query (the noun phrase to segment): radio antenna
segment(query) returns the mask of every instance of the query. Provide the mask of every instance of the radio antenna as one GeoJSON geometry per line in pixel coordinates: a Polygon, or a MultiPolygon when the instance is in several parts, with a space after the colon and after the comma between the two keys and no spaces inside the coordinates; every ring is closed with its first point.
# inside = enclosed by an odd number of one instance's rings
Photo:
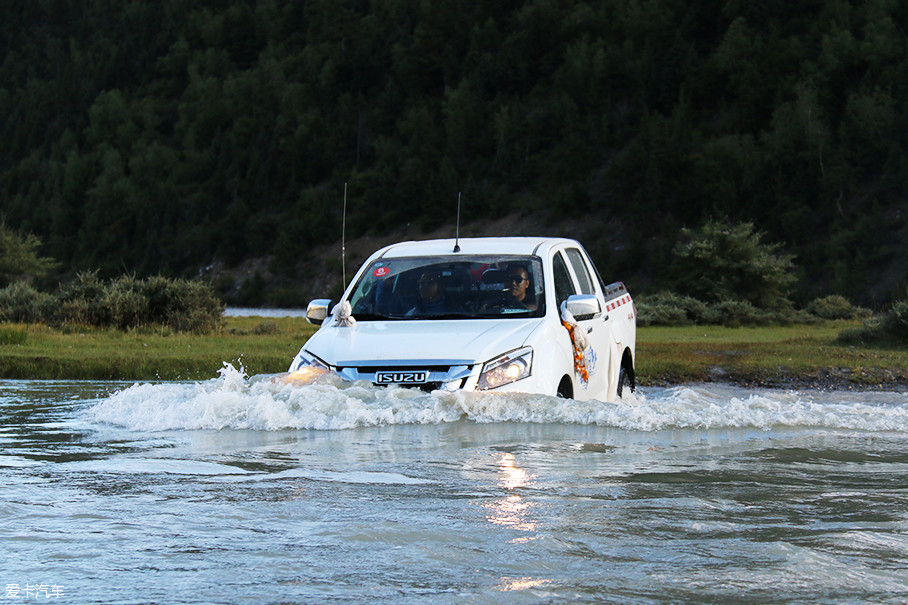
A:
{"type": "Polygon", "coordinates": [[[453,250],[454,254],[460,252],[459,239],[459,225],[460,219],[461,197],[461,191],[458,195],[456,230],[455,245],[453,250]]]}
{"type": "Polygon", "coordinates": [[[344,186],[343,208],[342,223],[342,276],[343,288],[345,291],[347,284],[346,285],[345,267],[345,222],[346,216],[347,194],[347,184],[345,181],[344,186]]]}

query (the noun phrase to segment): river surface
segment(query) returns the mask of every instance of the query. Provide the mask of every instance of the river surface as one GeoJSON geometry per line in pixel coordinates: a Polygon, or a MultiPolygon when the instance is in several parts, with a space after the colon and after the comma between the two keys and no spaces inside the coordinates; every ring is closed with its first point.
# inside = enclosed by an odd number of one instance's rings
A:
{"type": "Polygon", "coordinates": [[[0,381],[0,578],[3,602],[118,603],[705,603],[908,603],[908,393],[757,390],[715,385],[644,389],[617,404],[573,402],[539,396],[444,394],[327,381],[304,387],[279,386],[226,367],[218,378],[202,382],[146,384],[61,381],[0,381]]]}

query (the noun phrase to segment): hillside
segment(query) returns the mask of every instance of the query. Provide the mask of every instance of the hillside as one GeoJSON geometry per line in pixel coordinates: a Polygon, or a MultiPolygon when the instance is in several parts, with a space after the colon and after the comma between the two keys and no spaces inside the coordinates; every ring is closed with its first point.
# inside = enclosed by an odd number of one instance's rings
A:
{"type": "Polygon", "coordinates": [[[472,4],[453,0],[355,0],[341,4],[324,0],[164,0],[148,3],[61,0],[53,3],[13,2],[0,6],[0,213],[10,227],[39,236],[67,271],[97,267],[103,276],[128,272],[188,276],[207,274],[225,283],[231,275],[264,276],[296,299],[302,283],[322,284],[315,250],[338,248],[344,183],[348,185],[348,235],[370,243],[452,228],[456,196],[462,191],[466,222],[477,230],[525,222],[546,232],[563,221],[585,226],[581,238],[606,274],[633,276],[645,290],[671,282],[670,257],[682,227],[695,227],[712,218],[751,223],[797,258],[798,283],[792,297],[801,302],[826,293],[842,293],[861,305],[878,306],[904,292],[908,250],[908,4],[874,1],[738,2],[652,2],[540,0],[472,4]]]}

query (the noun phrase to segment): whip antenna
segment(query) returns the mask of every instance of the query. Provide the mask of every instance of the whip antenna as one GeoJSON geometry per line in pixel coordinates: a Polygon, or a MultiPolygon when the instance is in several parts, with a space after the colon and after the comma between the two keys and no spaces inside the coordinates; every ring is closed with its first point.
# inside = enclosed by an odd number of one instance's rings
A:
{"type": "Polygon", "coordinates": [[[346,289],[345,264],[345,223],[346,215],[347,193],[347,184],[345,181],[344,186],[343,211],[342,220],[342,281],[344,290],[346,289]]]}
{"type": "Polygon", "coordinates": [[[455,245],[453,251],[454,253],[458,253],[460,251],[459,240],[459,223],[460,219],[461,197],[461,191],[458,195],[456,228],[455,245]]]}

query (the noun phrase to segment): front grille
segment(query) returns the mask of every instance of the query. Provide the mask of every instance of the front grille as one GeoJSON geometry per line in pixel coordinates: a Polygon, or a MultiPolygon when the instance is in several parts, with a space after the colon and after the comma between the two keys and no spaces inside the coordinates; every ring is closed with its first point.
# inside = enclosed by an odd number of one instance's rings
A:
{"type": "Polygon", "coordinates": [[[471,365],[462,364],[454,365],[408,365],[396,365],[366,366],[362,365],[338,366],[337,372],[348,379],[355,380],[367,380],[378,386],[389,386],[394,383],[407,388],[415,388],[428,392],[445,387],[449,389],[462,389],[470,372],[471,365]],[[396,374],[405,374],[409,372],[426,374],[426,381],[417,383],[413,382],[390,383],[378,381],[376,375],[381,372],[396,374]]]}

